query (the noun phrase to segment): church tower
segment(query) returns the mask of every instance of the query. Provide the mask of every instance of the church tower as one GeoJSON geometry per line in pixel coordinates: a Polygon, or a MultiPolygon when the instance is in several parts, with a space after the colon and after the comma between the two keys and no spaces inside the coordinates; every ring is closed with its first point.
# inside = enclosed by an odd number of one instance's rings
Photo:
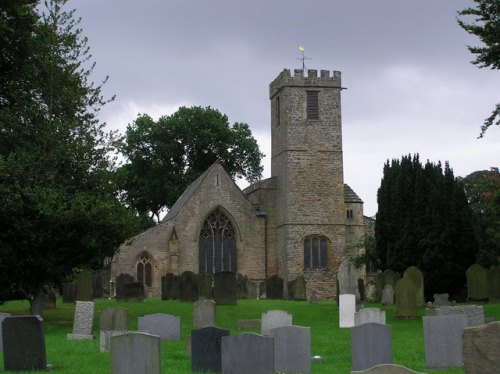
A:
{"type": "Polygon", "coordinates": [[[329,297],[333,289],[331,282],[335,282],[335,271],[344,256],[345,240],[346,211],[344,199],[343,164],[341,117],[341,73],[336,71],[321,70],[319,77],[316,70],[308,70],[306,74],[297,68],[292,76],[286,68],[270,85],[272,144],[271,176],[277,178],[277,191],[276,242],[279,259],[279,275],[287,282],[302,274],[305,278],[309,289],[315,289],[324,297],[329,297]]]}

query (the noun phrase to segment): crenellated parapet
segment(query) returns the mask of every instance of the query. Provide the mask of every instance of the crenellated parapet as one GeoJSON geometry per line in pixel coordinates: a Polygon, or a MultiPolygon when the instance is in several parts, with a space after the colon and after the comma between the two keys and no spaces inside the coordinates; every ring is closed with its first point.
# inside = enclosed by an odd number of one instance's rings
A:
{"type": "Polygon", "coordinates": [[[318,77],[318,71],[314,69],[308,69],[305,75],[303,69],[295,69],[292,77],[291,73],[289,69],[284,69],[275,79],[270,85],[270,99],[285,86],[292,87],[307,87],[330,88],[337,88],[341,89],[341,72],[339,71],[320,70],[320,74],[318,77]]]}

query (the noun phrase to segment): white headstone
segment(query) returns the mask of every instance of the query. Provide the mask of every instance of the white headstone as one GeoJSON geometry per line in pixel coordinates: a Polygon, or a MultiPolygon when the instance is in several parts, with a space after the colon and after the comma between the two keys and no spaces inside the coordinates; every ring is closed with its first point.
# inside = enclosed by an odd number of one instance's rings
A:
{"type": "Polygon", "coordinates": [[[356,311],[356,299],[355,295],[351,294],[344,294],[339,296],[339,328],[349,328],[355,325],[354,315],[356,311]]]}
{"type": "Polygon", "coordinates": [[[386,318],[385,311],[382,311],[378,308],[364,308],[355,313],[355,324],[356,326],[367,323],[373,323],[386,324],[386,318]]]}

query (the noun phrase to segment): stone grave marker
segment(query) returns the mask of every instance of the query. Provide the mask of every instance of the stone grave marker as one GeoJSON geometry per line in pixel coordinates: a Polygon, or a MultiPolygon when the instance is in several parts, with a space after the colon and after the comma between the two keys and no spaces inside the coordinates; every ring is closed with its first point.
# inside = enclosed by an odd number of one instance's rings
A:
{"type": "Polygon", "coordinates": [[[356,302],[355,295],[351,294],[341,294],[339,297],[339,328],[349,328],[355,326],[354,318],[354,314],[356,310],[356,302]]]}
{"type": "Polygon", "coordinates": [[[203,273],[199,273],[197,277],[198,277],[198,294],[199,298],[202,298],[209,299],[213,298],[213,277],[211,274],[203,273]]]}
{"type": "Polygon", "coordinates": [[[131,282],[123,285],[124,299],[122,300],[127,301],[144,301],[145,297],[145,290],[143,282],[131,282]]]}
{"type": "Polygon", "coordinates": [[[179,297],[179,277],[171,273],[167,273],[165,276],[161,277],[161,296],[162,300],[177,300],[179,297]]]}
{"type": "Polygon", "coordinates": [[[500,300],[500,267],[494,266],[488,270],[488,280],[489,300],[491,302],[500,300]]]}
{"type": "Polygon", "coordinates": [[[311,304],[316,304],[318,303],[318,299],[317,292],[314,288],[311,292],[310,298],[309,301],[311,304]]]}
{"type": "Polygon", "coordinates": [[[449,306],[450,304],[449,299],[449,295],[448,293],[444,293],[442,294],[434,294],[433,297],[434,300],[433,305],[435,307],[449,306]]]}
{"type": "Polygon", "coordinates": [[[72,283],[67,283],[63,285],[62,298],[62,302],[65,303],[74,303],[76,300],[76,283],[74,282],[70,282],[72,283]]]}
{"type": "Polygon", "coordinates": [[[369,369],[360,371],[351,371],[351,374],[425,374],[427,373],[417,372],[403,366],[395,364],[380,364],[382,365],[377,365],[369,369]]]}
{"type": "Polygon", "coordinates": [[[125,300],[125,292],[124,287],[125,285],[134,281],[134,277],[129,274],[123,273],[116,277],[116,300],[125,300]]]}
{"type": "Polygon", "coordinates": [[[214,298],[217,305],[236,305],[237,295],[237,290],[236,275],[232,272],[225,271],[223,272],[219,272],[214,274],[214,298]]]}
{"type": "Polygon", "coordinates": [[[365,297],[366,301],[374,303],[376,302],[380,302],[381,301],[377,301],[377,288],[375,283],[371,281],[369,283],[368,281],[365,287],[365,297]]]}
{"type": "Polygon", "coordinates": [[[222,373],[255,374],[275,374],[274,365],[274,338],[251,333],[243,333],[235,336],[228,336],[222,337],[221,347],[222,369],[222,373]]]}
{"type": "Polygon", "coordinates": [[[76,282],[76,300],[81,301],[93,301],[93,293],[92,284],[93,286],[92,276],[89,271],[83,270],[78,275],[76,282]]]}
{"type": "Polygon", "coordinates": [[[424,282],[423,273],[415,266],[409,266],[404,273],[403,277],[409,278],[413,283],[415,287],[416,291],[416,307],[422,307],[425,305],[424,290],[424,282]]]}
{"type": "Polygon", "coordinates": [[[197,275],[190,271],[186,271],[181,274],[179,281],[179,300],[186,302],[193,302],[199,299],[198,289],[198,280],[197,275]]]}
{"type": "Polygon", "coordinates": [[[465,305],[461,306],[454,306],[440,307],[435,309],[434,312],[435,315],[445,315],[462,314],[466,316],[467,323],[467,327],[478,326],[484,324],[485,320],[484,314],[484,310],[482,306],[470,305],[465,305]]]}
{"type": "Polygon", "coordinates": [[[306,282],[303,276],[298,276],[297,278],[290,282],[288,282],[288,298],[292,300],[306,300],[306,282]]]}
{"type": "Polygon", "coordinates": [[[358,278],[358,290],[360,297],[360,301],[363,302],[364,302],[366,297],[365,292],[365,287],[364,280],[360,278],[358,278]]]}
{"type": "Polygon", "coordinates": [[[98,272],[91,275],[92,281],[92,294],[93,298],[101,298],[104,296],[103,281],[103,275],[101,271],[98,272]]]}
{"type": "Polygon", "coordinates": [[[114,307],[110,308],[107,308],[102,311],[100,315],[100,351],[105,352],[109,351],[111,337],[123,334],[128,332],[129,328],[128,317],[128,309],[119,307],[114,307]]]}
{"type": "Polygon", "coordinates": [[[74,319],[73,327],[73,331],[71,334],[67,334],[67,340],[81,340],[94,339],[94,336],[92,334],[93,320],[95,308],[95,303],[91,301],[77,301],[76,303],[74,319]]]}
{"type": "Polygon", "coordinates": [[[138,318],[138,331],[147,333],[159,336],[163,340],[180,340],[180,317],[167,314],[159,313],[142,316],[138,318]]]}
{"type": "Polygon", "coordinates": [[[6,313],[0,312],[0,352],[2,351],[3,347],[2,328],[2,324],[3,320],[7,317],[10,317],[11,315],[10,313],[6,313]]]}
{"type": "Polygon", "coordinates": [[[287,312],[282,310],[272,310],[261,314],[261,334],[266,336],[269,329],[284,326],[292,325],[293,316],[287,312]]]}
{"type": "Polygon", "coordinates": [[[258,291],[257,283],[253,281],[249,280],[247,280],[248,298],[253,300],[257,299],[258,295],[257,289],[258,291]]]}
{"type": "Polygon", "coordinates": [[[356,312],[354,316],[355,321],[355,325],[358,326],[365,323],[373,323],[386,324],[386,316],[385,311],[382,311],[378,308],[363,308],[356,312]]]}
{"type": "Polygon", "coordinates": [[[284,286],[283,279],[277,275],[274,275],[270,277],[265,281],[265,286],[266,298],[269,299],[283,299],[284,290],[283,288],[284,286]]]}
{"type": "Polygon", "coordinates": [[[193,308],[193,328],[202,328],[216,325],[216,305],[214,301],[206,299],[201,299],[194,303],[193,308]]]}
{"type": "Polygon", "coordinates": [[[4,371],[22,371],[47,370],[45,340],[43,324],[43,319],[39,316],[12,316],[4,318],[2,325],[4,371]]]}
{"type": "Polygon", "coordinates": [[[489,295],[488,280],[488,273],[481,265],[477,264],[473,264],[467,269],[466,274],[467,278],[468,300],[473,301],[483,301],[487,300],[489,295]]]}
{"type": "Polygon", "coordinates": [[[56,308],[56,304],[57,296],[55,290],[51,287],[45,286],[44,289],[43,310],[50,309],[54,309],[56,308]]]}
{"type": "Polygon", "coordinates": [[[500,366],[500,321],[499,321],[480,326],[465,328],[463,335],[463,360],[465,373],[472,374],[498,373],[500,366]]]}
{"type": "Polygon", "coordinates": [[[111,342],[112,337],[128,334],[132,332],[133,331],[125,330],[107,330],[105,331],[100,331],[100,352],[110,352],[111,342]]]}
{"type": "Polygon", "coordinates": [[[399,273],[395,273],[393,270],[389,269],[388,269],[383,272],[383,281],[384,287],[388,284],[390,284],[393,288],[394,290],[397,281],[400,279],[400,275],[399,273]]]}
{"type": "Polygon", "coordinates": [[[392,364],[392,351],[391,330],[391,326],[375,323],[368,323],[357,326],[351,328],[351,344],[352,366],[352,370],[365,370],[380,364],[392,364]]]}
{"type": "Polygon", "coordinates": [[[408,278],[403,277],[397,281],[395,289],[396,306],[396,310],[394,316],[396,318],[416,318],[417,316],[416,294],[417,290],[412,281],[408,278]]]}
{"type": "Polygon", "coordinates": [[[379,270],[378,270],[376,278],[376,302],[380,302],[379,303],[383,300],[382,299],[383,290],[385,286],[384,281],[384,277],[383,273],[379,270]]]}
{"type": "Polygon", "coordinates": [[[161,342],[160,337],[154,335],[138,332],[132,332],[115,336],[111,338],[111,374],[157,374],[161,373],[161,342]]]}
{"type": "Polygon", "coordinates": [[[229,330],[212,327],[207,327],[197,330],[192,330],[191,335],[191,355],[192,371],[195,372],[207,371],[216,372],[221,372],[222,368],[221,342],[222,337],[229,336],[230,332],[229,330]]]}
{"type": "Polygon", "coordinates": [[[237,287],[237,298],[240,299],[248,299],[249,297],[248,282],[248,277],[238,273],[236,277],[237,287]]]}
{"type": "Polygon", "coordinates": [[[274,337],[274,368],[276,372],[291,374],[307,374],[311,373],[311,347],[310,328],[298,326],[283,326],[274,328],[268,330],[268,336],[274,337]]]}
{"type": "Polygon", "coordinates": [[[261,320],[259,319],[247,319],[245,320],[237,320],[236,325],[236,326],[238,330],[246,330],[261,329],[261,320]]]}
{"type": "Polygon", "coordinates": [[[384,287],[381,301],[382,305],[393,305],[394,303],[394,289],[392,285],[388,284],[384,287]]]}
{"type": "Polygon", "coordinates": [[[356,298],[356,302],[360,302],[360,296],[358,286],[358,272],[351,260],[347,257],[341,264],[337,273],[338,287],[338,291],[340,295],[345,294],[353,294],[356,298]]]}

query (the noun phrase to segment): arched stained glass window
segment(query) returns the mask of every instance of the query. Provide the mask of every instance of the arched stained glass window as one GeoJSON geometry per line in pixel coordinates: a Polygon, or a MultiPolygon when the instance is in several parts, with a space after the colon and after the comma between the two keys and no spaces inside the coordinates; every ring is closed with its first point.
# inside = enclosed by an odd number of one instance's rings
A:
{"type": "Polygon", "coordinates": [[[137,261],[136,266],[137,276],[137,280],[144,283],[144,285],[150,287],[152,286],[153,272],[152,259],[150,255],[145,252],[143,252],[137,261]]]}
{"type": "Polygon", "coordinates": [[[200,233],[199,242],[199,273],[203,272],[211,274],[221,271],[226,271],[237,272],[236,243],[235,231],[231,222],[221,209],[217,208],[207,218],[200,233]]]}

